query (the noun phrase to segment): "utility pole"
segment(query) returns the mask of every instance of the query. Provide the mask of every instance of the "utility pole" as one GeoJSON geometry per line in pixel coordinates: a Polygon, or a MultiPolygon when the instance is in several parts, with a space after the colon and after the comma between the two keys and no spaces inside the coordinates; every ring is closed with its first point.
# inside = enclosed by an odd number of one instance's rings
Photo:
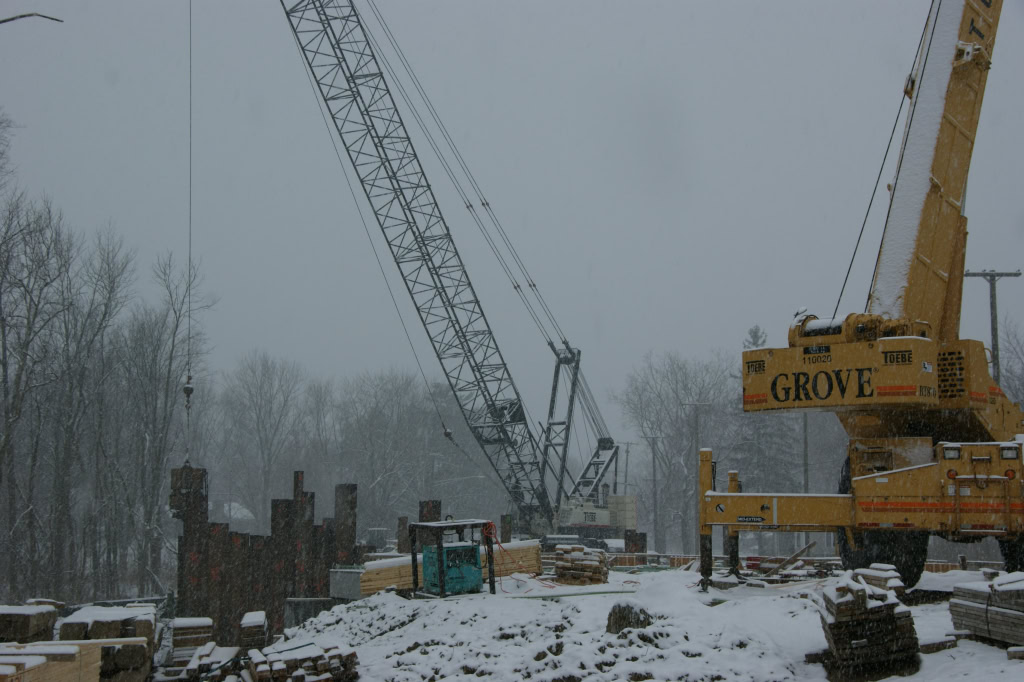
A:
{"type": "Polygon", "coordinates": [[[652,457],[652,477],[654,521],[654,548],[656,553],[661,553],[662,549],[661,530],[658,497],[657,464],[657,455],[655,441],[661,436],[643,436],[648,442],[652,457]]]}
{"type": "MultiPolygon", "coordinates": [[[[625,462],[624,471],[623,494],[628,496],[628,474],[630,447],[636,443],[630,442],[621,443],[625,446],[625,462]]],[[[615,459],[615,475],[613,487],[613,494],[617,495],[618,471],[618,458],[615,459]]]]}
{"type": "Polygon", "coordinates": [[[993,270],[973,272],[965,272],[964,277],[982,277],[988,282],[990,291],[991,341],[993,378],[998,386],[1000,382],[999,345],[997,303],[996,284],[997,280],[1003,277],[1021,277],[1021,271],[1009,272],[997,272],[993,270]]]}
{"type": "MultiPolygon", "coordinates": [[[[809,453],[808,430],[808,415],[805,411],[802,415],[803,439],[803,459],[802,463],[803,467],[803,494],[809,494],[809,453]]],[[[809,534],[804,531],[802,545],[806,546],[809,542],[808,538],[809,534]]]]}
{"type": "Polygon", "coordinates": [[[712,405],[708,402],[689,402],[680,404],[692,407],[693,428],[694,432],[693,445],[693,474],[695,483],[693,501],[693,529],[694,553],[699,555],[699,535],[700,531],[699,520],[700,499],[705,491],[698,490],[697,475],[700,464],[700,407],[712,405]]]}

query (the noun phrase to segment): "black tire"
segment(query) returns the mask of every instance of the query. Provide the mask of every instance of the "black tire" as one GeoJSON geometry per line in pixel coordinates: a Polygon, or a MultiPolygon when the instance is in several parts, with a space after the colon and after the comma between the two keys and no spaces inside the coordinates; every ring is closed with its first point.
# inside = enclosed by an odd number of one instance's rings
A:
{"type": "Polygon", "coordinates": [[[998,542],[1005,566],[1005,570],[1008,572],[1024,571],[1024,538],[1006,539],[1000,538],[998,542]]]}
{"type": "MultiPolygon", "coordinates": [[[[922,576],[926,562],[929,533],[922,531],[853,531],[856,549],[850,546],[844,528],[836,528],[841,561],[845,570],[869,567],[873,563],[892,564],[900,574],[902,581],[907,588],[914,586],[922,576]]],[[[841,472],[839,486],[839,494],[849,494],[852,489],[850,473],[850,462],[847,458],[841,472]]]]}

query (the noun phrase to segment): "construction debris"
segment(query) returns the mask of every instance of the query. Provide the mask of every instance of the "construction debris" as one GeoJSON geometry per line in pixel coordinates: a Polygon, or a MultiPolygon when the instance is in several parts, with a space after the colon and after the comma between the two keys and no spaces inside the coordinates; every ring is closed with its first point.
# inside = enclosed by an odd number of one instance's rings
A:
{"type": "Polygon", "coordinates": [[[0,606],[0,642],[31,642],[51,639],[58,614],[56,608],[52,605],[41,605],[11,606],[0,606]]]}
{"type": "Polygon", "coordinates": [[[954,629],[967,631],[976,636],[1011,644],[1024,645],[1024,572],[1007,573],[983,572],[987,580],[955,585],[949,607],[954,629]]]}
{"type": "Polygon", "coordinates": [[[589,549],[581,545],[558,545],[555,549],[556,558],[555,565],[555,582],[572,585],[580,585],[603,584],[608,582],[608,564],[605,552],[599,550],[589,549]]]}
{"type": "Polygon", "coordinates": [[[830,651],[825,663],[843,674],[856,674],[869,670],[902,668],[917,664],[919,645],[910,609],[897,600],[895,592],[875,587],[853,572],[848,572],[837,586],[826,588],[824,592],[825,613],[819,614],[830,651]]]}

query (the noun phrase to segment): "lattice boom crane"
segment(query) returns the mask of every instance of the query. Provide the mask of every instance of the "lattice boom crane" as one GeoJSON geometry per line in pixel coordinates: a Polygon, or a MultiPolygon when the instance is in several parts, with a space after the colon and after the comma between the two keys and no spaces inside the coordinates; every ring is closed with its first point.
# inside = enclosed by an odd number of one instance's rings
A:
{"type": "MultiPolygon", "coordinates": [[[[564,484],[566,456],[579,377],[580,352],[566,343],[564,349],[551,344],[557,360],[548,417],[541,439],[533,435],[523,402],[489,324],[389,88],[358,11],[350,0],[305,0],[289,4],[281,2],[321,96],[358,178],[451,388],[473,434],[519,511],[521,525],[541,533],[556,529],[559,506],[569,495],[564,484]],[[555,405],[563,368],[567,368],[569,400],[565,419],[555,419],[555,405]]],[[[588,470],[605,470],[619,450],[610,437],[599,429],[599,444],[588,470]]],[[[600,479],[592,477],[583,481],[591,499],[600,479]]]]}

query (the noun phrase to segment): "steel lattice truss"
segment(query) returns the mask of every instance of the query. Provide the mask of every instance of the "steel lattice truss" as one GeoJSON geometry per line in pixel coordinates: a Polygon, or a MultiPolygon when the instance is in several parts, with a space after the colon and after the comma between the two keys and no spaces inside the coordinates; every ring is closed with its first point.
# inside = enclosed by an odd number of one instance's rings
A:
{"type": "Polygon", "coordinates": [[[551,519],[551,504],[545,486],[541,458],[518,393],[473,288],[356,11],[351,2],[340,0],[305,0],[288,7],[282,3],[318,87],[439,360],[471,430],[521,512],[551,519]]]}

